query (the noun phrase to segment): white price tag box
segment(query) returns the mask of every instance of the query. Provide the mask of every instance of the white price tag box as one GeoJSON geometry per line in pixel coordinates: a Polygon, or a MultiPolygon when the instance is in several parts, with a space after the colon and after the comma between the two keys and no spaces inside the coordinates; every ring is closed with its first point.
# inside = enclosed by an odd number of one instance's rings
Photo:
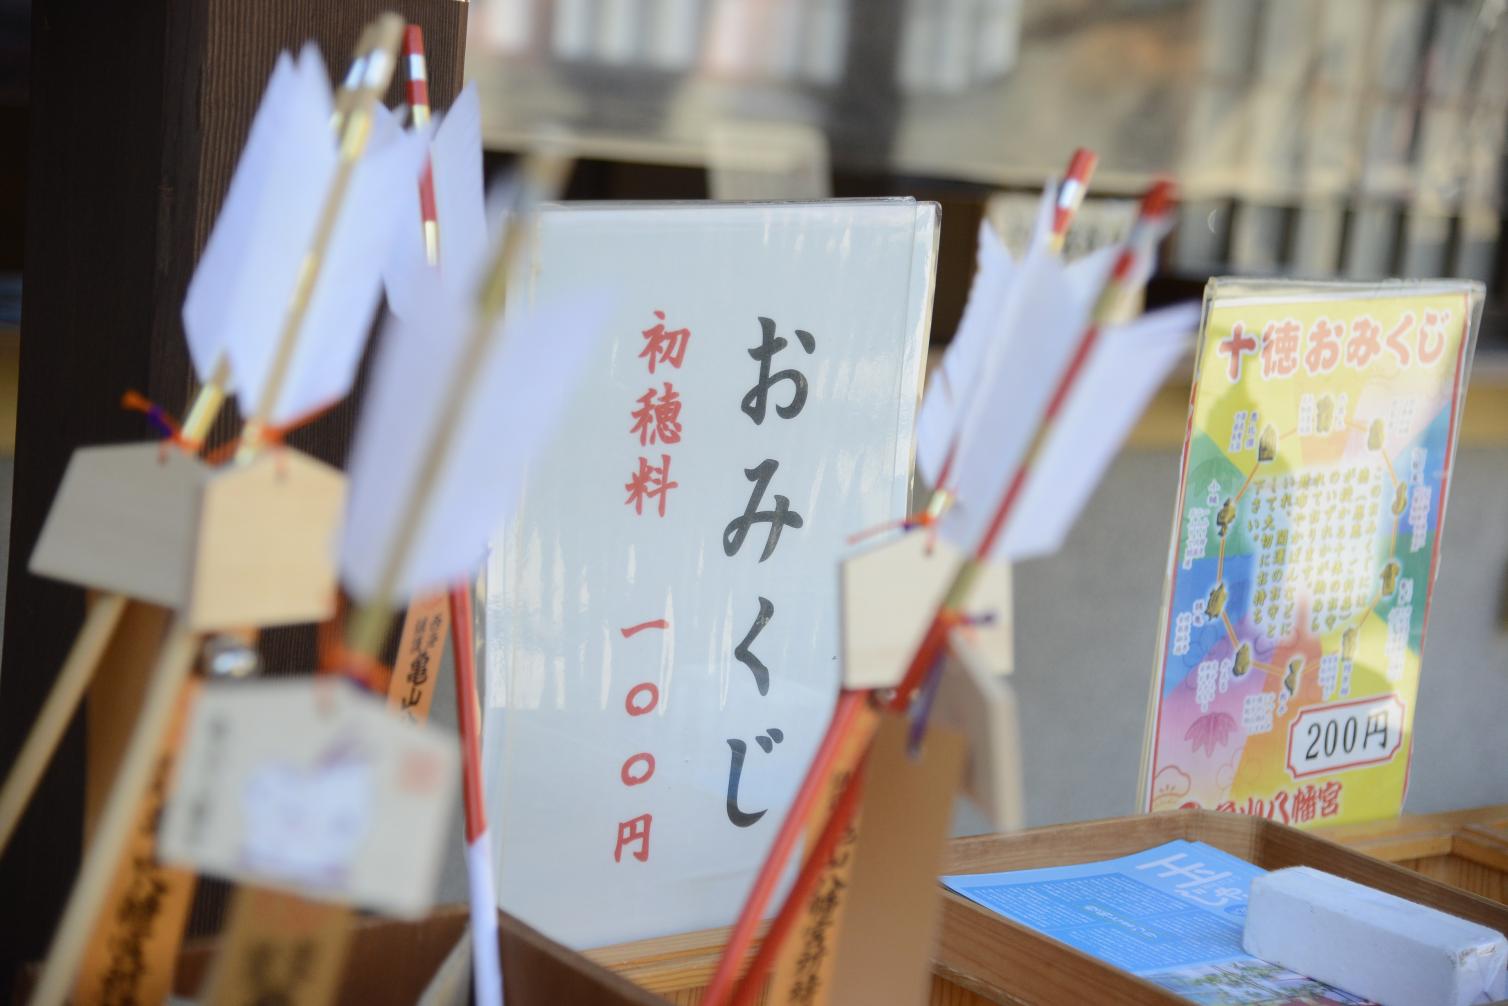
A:
{"type": "Polygon", "coordinates": [[[1396,695],[1386,695],[1371,699],[1305,708],[1294,720],[1290,728],[1287,766],[1295,779],[1341,770],[1383,763],[1393,758],[1401,747],[1405,719],[1403,704],[1396,695]]]}

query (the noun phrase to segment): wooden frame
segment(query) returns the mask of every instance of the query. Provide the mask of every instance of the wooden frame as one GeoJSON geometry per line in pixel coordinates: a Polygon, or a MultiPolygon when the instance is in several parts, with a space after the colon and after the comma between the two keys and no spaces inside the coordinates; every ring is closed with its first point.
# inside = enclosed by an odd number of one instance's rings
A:
{"type": "MultiPolygon", "coordinates": [[[[356,923],[336,1006],[366,1006],[373,1003],[411,1003],[418,1000],[426,986],[468,926],[469,916],[466,906],[455,906],[435,913],[417,923],[370,918],[356,923]]],[[[499,914],[499,943],[505,979],[505,1001],[522,1004],[570,1003],[574,1006],[660,1006],[664,1001],[626,979],[579,956],[511,916],[499,914]]],[[[218,940],[196,940],[183,947],[173,985],[175,995],[192,997],[202,990],[218,949],[218,940]]],[[[16,989],[16,1002],[26,1001],[38,969],[33,966],[24,971],[16,989]]]]}
{"type": "MultiPolygon", "coordinates": [[[[1175,839],[1201,840],[1269,869],[1295,865],[1313,866],[1501,930],[1508,930],[1508,908],[1317,836],[1262,819],[1203,811],[1180,811],[1036,829],[1015,834],[958,839],[951,842],[945,869],[956,874],[1074,864],[1122,856],[1175,839]]],[[[935,954],[930,1006],[1036,1006],[1101,1002],[1147,1006],[1186,1006],[1185,1000],[1007,920],[951,892],[939,890],[944,906],[940,945],[935,954]]],[[[560,1002],[597,1006],[696,1006],[713,971],[728,931],[724,928],[621,944],[577,954],[510,916],[500,915],[500,942],[508,1001],[524,1006],[560,1002]]],[[[454,905],[415,923],[368,919],[357,924],[338,1002],[415,1001],[467,926],[467,908],[454,905]]],[[[217,947],[213,941],[195,941],[182,951],[174,991],[189,996],[200,988],[217,947]]],[[[1448,814],[1402,826],[1415,852],[1438,839],[1416,837],[1437,831],[1448,814]]],[[[1505,823],[1504,807],[1464,813],[1468,828],[1492,829],[1505,823]]]]}
{"type": "Polygon", "coordinates": [[[1508,804],[1434,814],[1405,816],[1385,821],[1321,829],[1318,834],[1372,857],[1386,861],[1476,895],[1508,905],[1508,804]]]}
{"type": "MultiPolygon", "coordinates": [[[[1204,841],[1267,869],[1308,865],[1503,931],[1508,931],[1508,906],[1493,903],[1316,836],[1263,819],[1204,811],[1182,811],[1038,829],[1007,837],[989,836],[954,841],[946,868],[953,873],[991,872],[1093,861],[1122,856],[1175,839],[1204,841]]],[[[1143,1006],[1188,1006],[1180,997],[1029,930],[950,892],[946,892],[941,940],[935,964],[936,977],[958,989],[941,989],[935,980],[933,1003],[957,1006],[1111,1002],[1143,1006]]]]}
{"type": "MultiPolygon", "coordinates": [[[[944,868],[951,873],[986,872],[1070,864],[1119,857],[1175,839],[1200,840],[1269,869],[1298,865],[1310,865],[1508,932],[1508,908],[1320,837],[1262,819],[1203,811],[1179,811],[1036,829],[1015,834],[954,839],[944,868]]],[[[930,1006],[1038,1006],[1100,1002],[1146,1006],[1188,1006],[1185,1000],[1005,919],[951,892],[940,891],[944,906],[940,944],[935,953],[930,1006]]],[[[709,931],[624,944],[588,952],[586,956],[680,1006],[696,1006],[714,969],[726,930],[709,931]]]]}

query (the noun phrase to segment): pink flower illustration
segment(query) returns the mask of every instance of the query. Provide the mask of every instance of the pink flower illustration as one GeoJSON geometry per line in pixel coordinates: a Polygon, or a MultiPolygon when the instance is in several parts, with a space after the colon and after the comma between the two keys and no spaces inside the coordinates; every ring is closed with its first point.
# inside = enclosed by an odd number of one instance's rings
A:
{"type": "Polygon", "coordinates": [[[1213,755],[1216,746],[1225,746],[1231,732],[1236,729],[1235,720],[1228,714],[1220,712],[1212,712],[1200,717],[1193,722],[1184,736],[1184,740],[1190,740],[1195,751],[1204,748],[1207,755],[1213,755]]]}

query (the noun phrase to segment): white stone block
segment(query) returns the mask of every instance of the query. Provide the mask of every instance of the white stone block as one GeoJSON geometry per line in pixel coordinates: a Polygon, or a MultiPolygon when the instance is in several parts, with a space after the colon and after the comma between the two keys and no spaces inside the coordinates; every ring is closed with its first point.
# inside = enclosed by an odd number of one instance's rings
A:
{"type": "Polygon", "coordinates": [[[1485,927],[1314,869],[1298,866],[1270,873],[1253,880],[1243,942],[1247,953],[1388,1006],[1465,1006],[1505,997],[1505,969],[1508,965],[1508,944],[1503,935],[1485,927]]]}

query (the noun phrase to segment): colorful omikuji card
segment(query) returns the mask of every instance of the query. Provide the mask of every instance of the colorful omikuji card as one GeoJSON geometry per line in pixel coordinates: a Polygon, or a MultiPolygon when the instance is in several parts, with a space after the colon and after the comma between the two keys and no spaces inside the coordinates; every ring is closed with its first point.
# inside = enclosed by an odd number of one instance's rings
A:
{"type": "Polygon", "coordinates": [[[1253,814],[1299,826],[1377,819],[1400,813],[1408,777],[1415,697],[1456,440],[1482,296],[1481,285],[1465,283],[1309,284],[1215,280],[1208,286],[1164,603],[1142,785],[1145,810],[1199,807],[1253,814]]]}
{"type": "Polygon", "coordinates": [[[848,537],[906,515],[935,264],[939,208],[910,200],[841,200],[817,203],[564,206],[543,211],[517,289],[542,300],[612,284],[612,300],[553,444],[530,465],[517,513],[496,539],[488,573],[486,727],[490,819],[498,822],[502,906],[560,941],[582,948],[730,923],[826,728],[839,686],[839,560],[850,551],[848,537]]]}
{"type": "Polygon", "coordinates": [[[242,882],[289,890],[311,899],[344,902],[398,916],[415,917],[431,906],[459,789],[457,744],[450,732],[405,721],[387,710],[383,701],[337,679],[302,677],[213,684],[203,688],[193,712],[172,792],[159,831],[159,854],[166,861],[242,882]]]}

